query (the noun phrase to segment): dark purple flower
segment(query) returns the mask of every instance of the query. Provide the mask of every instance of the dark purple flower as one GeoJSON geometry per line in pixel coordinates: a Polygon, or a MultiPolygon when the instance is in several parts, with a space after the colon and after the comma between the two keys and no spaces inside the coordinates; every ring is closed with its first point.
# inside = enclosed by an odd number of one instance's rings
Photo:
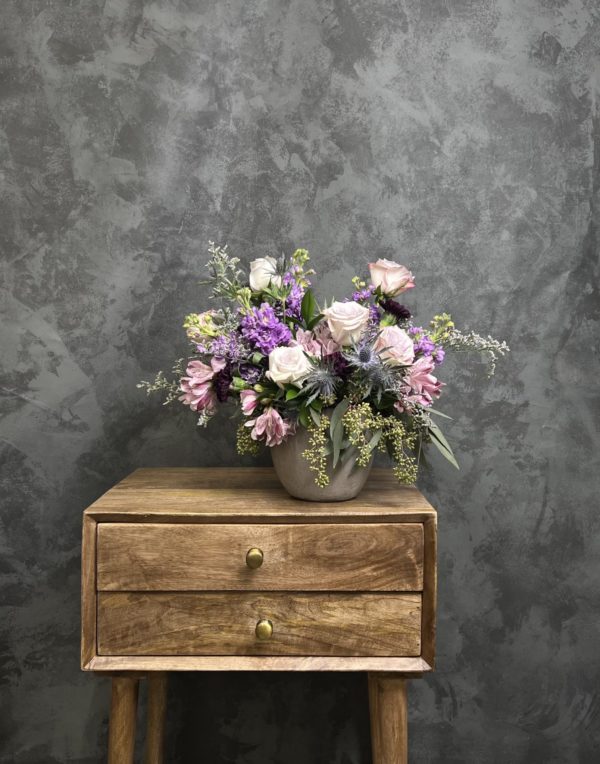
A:
{"type": "Polygon", "coordinates": [[[340,377],[344,377],[348,376],[350,372],[349,364],[340,351],[329,356],[330,361],[335,375],[340,377]]]}
{"type": "Polygon", "coordinates": [[[229,365],[227,365],[215,375],[213,384],[217,398],[219,402],[225,402],[229,395],[229,390],[232,379],[232,374],[229,365]]]}
{"type": "Polygon", "coordinates": [[[264,354],[269,354],[275,347],[286,344],[293,338],[290,329],[278,319],[273,308],[268,303],[264,303],[258,308],[252,308],[250,312],[243,317],[241,323],[241,331],[244,338],[264,354]]]}
{"type": "Polygon", "coordinates": [[[384,299],[379,303],[384,310],[400,320],[408,320],[411,316],[411,311],[405,306],[392,299],[384,299]]]}

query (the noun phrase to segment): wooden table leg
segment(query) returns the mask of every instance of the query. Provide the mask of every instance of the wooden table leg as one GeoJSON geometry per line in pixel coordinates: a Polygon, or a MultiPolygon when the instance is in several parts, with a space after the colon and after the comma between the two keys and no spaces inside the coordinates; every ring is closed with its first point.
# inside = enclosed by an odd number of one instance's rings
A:
{"type": "Polygon", "coordinates": [[[166,672],[153,672],[148,675],[148,695],[145,764],[162,764],[164,755],[165,724],[167,701],[167,691],[168,677],[166,672]]]}
{"type": "Polygon", "coordinates": [[[401,675],[369,673],[368,679],[372,745],[372,752],[373,764],[407,764],[408,760],[407,715],[407,696],[406,679],[401,675]]]}
{"type": "Polygon", "coordinates": [[[109,743],[108,764],[133,764],[134,758],[137,705],[139,681],[137,677],[120,676],[112,678],[112,691],[109,730],[109,743]]]}

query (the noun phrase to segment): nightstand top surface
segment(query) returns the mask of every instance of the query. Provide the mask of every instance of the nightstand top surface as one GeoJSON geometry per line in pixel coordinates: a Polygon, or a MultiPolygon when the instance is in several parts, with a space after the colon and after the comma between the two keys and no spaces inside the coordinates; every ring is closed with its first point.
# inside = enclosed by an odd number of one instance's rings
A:
{"type": "Polygon", "coordinates": [[[187,468],[142,468],[135,471],[108,491],[85,511],[100,521],[155,522],[344,522],[422,522],[437,515],[435,510],[415,487],[398,486],[391,469],[374,469],[366,486],[357,498],[346,502],[308,502],[291,498],[280,484],[272,468],[240,468],[212,467],[187,468]]]}

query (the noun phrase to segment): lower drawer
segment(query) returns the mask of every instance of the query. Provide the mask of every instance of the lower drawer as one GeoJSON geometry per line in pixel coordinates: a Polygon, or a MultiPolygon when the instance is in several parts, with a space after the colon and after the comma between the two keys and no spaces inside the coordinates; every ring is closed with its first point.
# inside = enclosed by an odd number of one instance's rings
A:
{"type": "Polygon", "coordinates": [[[226,593],[150,593],[98,592],[97,636],[99,655],[283,655],[338,656],[419,656],[421,645],[421,594],[226,593]],[[262,619],[271,621],[273,629],[271,639],[260,641],[255,633],[257,622],[262,619]]]}

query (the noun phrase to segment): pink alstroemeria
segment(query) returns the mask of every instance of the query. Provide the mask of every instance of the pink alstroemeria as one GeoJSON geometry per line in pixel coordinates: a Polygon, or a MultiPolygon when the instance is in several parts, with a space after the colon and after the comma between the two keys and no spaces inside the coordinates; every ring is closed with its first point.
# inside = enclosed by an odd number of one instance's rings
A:
{"type": "Polygon", "coordinates": [[[323,354],[322,345],[318,341],[312,331],[306,330],[299,328],[296,332],[295,339],[290,342],[291,346],[301,346],[305,352],[312,356],[319,357],[323,354]]]}
{"type": "Polygon", "coordinates": [[[259,394],[253,390],[243,390],[240,394],[242,412],[247,416],[251,415],[254,411],[258,403],[259,394]]]}
{"type": "Polygon", "coordinates": [[[292,429],[289,423],[273,408],[269,407],[260,416],[253,420],[246,422],[246,427],[252,427],[251,436],[253,440],[258,440],[264,437],[266,445],[270,447],[280,445],[285,439],[292,429]]]}
{"type": "MultiPolygon", "coordinates": [[[[434,376],[431,373],[435,365],[434,360],[429,356],[420,358],[408,368],[408,372],[402,390],[406,397],[406,403],[419,403],[424,406],[430,406],[433,402],[433,397],[439,397],[443,384],[434,376]]],[[[401,405],[396,404],[396,407],[402,410],[401,405]]]]}
{"type": "Polygon", "coordinates": [[[334,340],[328,325],[326,321],[321,321],[316,327],[314,331],[315,338],[322,348],[320,355],[324,357],[335,354],[340,351],[340,345],[334,340]]]}
{"type": "Polygon", "coordinates": [[[213,377],[226,366],[226,360],[219,358],[212,358],[210,366],[198,360],[191,360],[186,369],[187,376],[180,379],[180,390],[184,394],[178,398],[185,405],[189,405],[192,411],[205,411],[210,414],[214,409],[217,401],[212,384],[213,377]]]}

